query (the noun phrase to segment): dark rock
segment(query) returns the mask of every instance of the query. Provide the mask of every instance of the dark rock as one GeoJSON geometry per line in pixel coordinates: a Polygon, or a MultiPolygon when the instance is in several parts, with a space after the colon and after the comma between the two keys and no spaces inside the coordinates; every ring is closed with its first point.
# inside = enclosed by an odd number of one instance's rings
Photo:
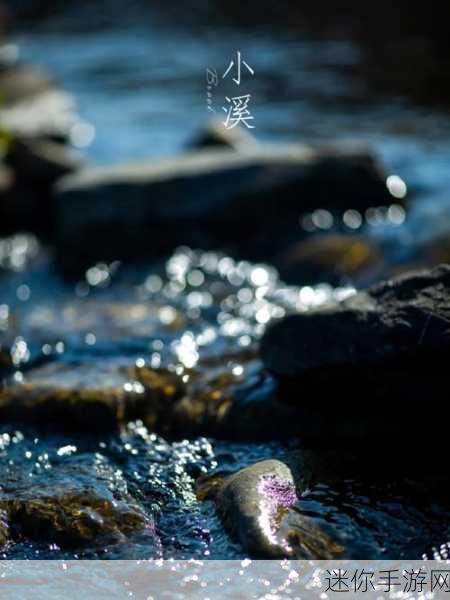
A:
{"type": "Polygon", "coordinates": [[[298,239],[299,231],[298,219],[300,214],[321,206],[336,209],[361,208],[390,202],[384,178],[367,150],[352,146],[346,146],[316,150],[302,145],[282,146],[259,145],[250,151],[235,153],[224,150],[199,151],[181,157],[154,162],[83,170],[58,182],[56,190],[59,229],[58,240],[62,261],[69,267],[69,258],[75,263],[89,264],[98,259],[105,260],[147,257],[167,252],[179,243],[194,247],[231,246],[250,258],[262,259],[272,255],[292,237],[298,239]]]}
{"type": "Polygon", "coordinates": [[[299,406],[303,427],[299,424],[302,435],[333,441],[340,439],[384,434],[383,443],[411,436],[432,437],[434,448],[444,440],[446,418],[436,420],[434,410],[422,410],[424,401],[440,403],[450,384],[447,367],[450,354],[450,266],[444,265],[431,270],[408,274],[375,286],[334,305],[286,317],[269,328],[262,339],[261,352],[265,365],[286,387],[285,398],[299,406]],[[337,393],[342,398],[336,403],[337,393]]]}
{"type": "Polygon", "coordinates": [[[211,121],[190,144],[189,147],[197,149],[206,148],[214,148],[221,147],[239,151],[246,151],[252,148],[257,142],[255,138],[241,127],[235,127],[231,129],[226,129],[221,121],[211,121]]]}
{"type": "Polygon", "coordinates": [[[5,510],[0,510],[0,550],[8,541],[10,536],[8,516],[5,510]]]}
{"type": "Polygon", "coordinates": [[[287,465],[277,460],[266,460],[249,466],[222,480],[214,479],[209,493],[214,499],[219,513],[232,536],[237,539],[251,556],[257,558],[267,558],[328,559],[336,558],[342,554],[343,548],[331,540],[318,526],[313,520],[294,507],[298,499],[293,474],[287,465]]]}
{"type": "Polygon", "coordinates": [[[159,542],[155,533],[153,520],[131,497],[121,476],[105,459],[99,457],[96,461],[87,461],[80,456],[60,464],[51,466],[30,476],[25,470],[17,470],[3,473],[0,495],[0,511],[5,517],[5,529],[11,536],[55,543],[63,547],[82,546],[87,544],[91,547],[102,547],[106,544],[122,543],[132,536],[137,534],[146,536],[146,542],[157,550],[159,542]]]}
{"type": "Polygon", "coordinates": [[[289,283],[315,284],[322,282],[326,282],[337,285],[350,281],[359,284],[366,282],[378,275],[383,266],[382,254],[375,244],[361,236],[336,234],[320,235],[299,242],[289,249],[281,261],[280,274],[283,280],[289,283]]]}
{"type": "Polygon", "coordinates": [[[83,165],[80,159],[68,146],[48,140],[18,139],[14,139],[9,146],[5,161],[16,173],[16,177],[30,182],[43,181],[51,184],[61,177],[77,170],[83,165]]]}
{"type": "Polygon", "coordinates": [[[54,84],[48,76],[36,68],[20,64],[11,64],[0,69],[0,88],[2,92],[0,107],[0,148],[7,171],[2,166],[0,173],[0,232],[6,234],[26,230],[51,237],[53,232],[53,218],[52,187],[57,178],[74,171],[80,166],[80,162],[63,143],[69,140],[73,126],[76,122],[73,102],[71,96],[55,88],[54,84]]]}
{"type": "Polygon", "coordinates": [[[223,379],[212,385],[202,385],[196,390],[190,383],[186,394],[174,404],[170,427],[171,433],[178,437],[204,435],[220,439],[243,441],[268,441],[289,439],[299,434],[299,411],[296,406],[280,402],[278,398],[278,390],[272,378],[261,376],[249,384],[223,379]]]}
{"type": "Polygon", "coordinates": [[[172,402],[183,394],[183,388],[176,376],[164,370],[157,371],[144,366],[124,365],[117,361],[104,359],[91,364],[74,364],[52,363],[37,367],[26,372],[23,381],[18,382],[13,378],[4,382],[0,388],[0,420],[9,422],[17,420],[38,423],[50,428],[81,429],[93,432],[113,430],[123,423],[140,418],[148,425],[154,426],[156,422],[163,421],[166,413],[170,412],[172,402]]]}
{"type": "Polygon", "coordinates": [[[81,166],[81,161],[68,146],[47,140],[11,138],[5,157],[5,162],[13,174],[13,182],[4,196],[1,203],[0,210],[2,217],[2,232],[13,232],[19,230],[25,230],[40,233],[45,233],[49,238],[53,230],[54,212],[52,198],[52,187],[55,181],[60,177],[76,170],[81,166]]]}
{"type": "Polygon", "coordinates": [[[3,202],[3,196],[11,189],[14,179],[14,175],[12,170],[8,167],[0,162],[0,202],[3,202]]]}
{"type": "Polygon", "coordinates": [[[433,266],[437,264],[446,263],[450,264],[450,234],[440,235],[438,238],[433,240],[426,245],[424,249],[424,258],[429,265],[433,266]]]}

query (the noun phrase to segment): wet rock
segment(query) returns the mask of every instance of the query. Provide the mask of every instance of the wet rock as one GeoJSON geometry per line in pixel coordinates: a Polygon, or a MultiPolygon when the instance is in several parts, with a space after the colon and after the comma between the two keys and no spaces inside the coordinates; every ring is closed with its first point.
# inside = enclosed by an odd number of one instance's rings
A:
{"type": "Polygon", "coordinates": [[[175,403],[170,425],[172,433],[177,437],[206,435],[218,439],[242,441],[261,441],[284,440],[292,438],[299,434],[299,412],[297,406],[279,402],[277,386],[272,378],[259,373],[256,377],[247,374],[247,382],[240,382],[230,376],[209,384],[203,382],[198,387],[188,383],[186,394],[175,403]]]}
{"type": "Polygon", "coordinates": [[[293,474],[287,465],[277,460],[267,460],[249,466],[222,480],[213,479],[210,493],[214,498],[219,513],[232,536],[238,540],[252,557],[264,558],[333,559],[342,554],[343,549],[335,543],[308,517],[294,507],[298,499],[293,474]]]}
{"type": "Polygon", "coordinates": [[[105,544],[122,543],[135,534],[145,535],[146,543],[157,549],[159,542],[155,533],[153,520],[131,497],[120,474],[102,456],[93,461],[76,457],[61,464],[51,465],[31,473],[17,468],[3,474],[0,495],[0,510],[7,520],[11,536],[55,543],[63,547],[82,546],[101,547],[105,544]]]}
{"type": "Polygon", "coordinates": [[[298,243],[291,247],[283,258],[280,273],[283,280],[289,283],[315,284],[322,282],[327,282],[336,285],[349,281],[360,284],[367,283],[381,272],[383,265],[382,254],[374,243],[360,236],[336,234],[316,236],[298,243]]]}
{"type": "Polygon", "coordinates": [[[74,262],[90,263],[98,259],[106,260],[154,256],[168,251],[178,244],[206,247],[229,245],[248,257],[261,259],[272,255],[292,237],[297,240],[299,231],[298,218],[300,213],[322,206],[336,209],[359,208],[390,202],[389,195],[379,167],[365,148],[346,145],[318,150],[303,145],[281,146],[260,145],[248,151],[235,153],[224,150],[204,150],[165,160],[83,170],[77,174],[63,178],[55,188],[59,227],[59,245],[62,262],[69,268],[69,258],[74,262]]]}
{"type": "Polygon", "coordinates": [[[0,420],[9,422],[18,420],[39,423],[51,428],[82,429],[94,432],[113,430],[123,423],[139,418],[152,427],[158,421],[164,421],[166,414],[170,412],[172,402],[184,393],[182,385],[174,374],[163,370],[154,370],[144,366],[124,364],[119,361],[103,359],[88,364],[52,363],[31,369],[25,373],[22,381],[12,378],[4,382],[0,389],[0,420]]]}
{"type": "Polygon", "coordinates": [[[331,442],[345,438],[362,438],[384,434],[383,443],[414,435],[433,438],[434,447],[442,441],[443,425],[437,422],[432,411],[421,411],[425,399],[430,402],[441,402],[443,390],[450,384],[446,367],[450,354],[450,266],[443,265],[432,270],[411,273],[377,285],[328,307],[288,316],[271,326],[262,339],[261,352],[265,365],[287,387],[286,398],[300,406],[303,421],[302,434],[331,442]],[[336,404],[337,393],[342,399],[336,404]],[[420,411],[419,421],[416,411],[420,411]]]}
{"type": "Polygon", "coordinates": [[[257,143],[256,139],[247,131],[240,127],[235,127],[231,129],[226,129],[221,121],[211,121],[191,143],[188,147],[197,149],[208,148],[214,148],[221,147],[239,151],[244,151],[248,150],[257,143]]]}

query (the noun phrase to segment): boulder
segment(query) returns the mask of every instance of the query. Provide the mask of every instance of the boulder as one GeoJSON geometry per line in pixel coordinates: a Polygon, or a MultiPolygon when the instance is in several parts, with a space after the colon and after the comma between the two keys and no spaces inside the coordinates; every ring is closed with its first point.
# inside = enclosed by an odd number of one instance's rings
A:
{"type": "Polygon", "coordinates": [[[59,363],[49,363],[28,370],[21,381],[17,381],[14,377],[3,382],[0,388],[0,421],[16,421],[35,422],[49,428],[80,429],[91,432],[114,430],[121,424],[139,418],[147,424],[152,426],[170,410],[172,402],[184,393],[183,388],[175,375],[163,370],[154,370],[144,366],[139,366],[114,360],[104,359],[81,364],[59,363]]]}
{"type": "MultiPolygon", "coordinates": [[[[214,477],[209,492],[203,494],[205,498],[213,497],[218,511],[231,535],[238,540],[251,557],[260,558],[291,558],[313,560],[338,558],[342,553],[343,548],[331,540],[325,532],[310,518],[294,507],[298,499],[293,473],[286,464],[277,460],[265,460],[249,466],[221,480],[214,477]]],[[[208,482],[203,482],[203,488],[207,487],[208,482]]]]}
{"type": "Polygon", "coordinates": [[[450,383],[447,366],[450,355],[450,266],[444,265],[430,270],[410,273],[374,286],[337,303],[318,309],[288,316],[270,326],[261,341],[261,355],[266,366],[286,389],[280,396],[299,406],[303,426],[299,423],[299,433],[308,437],[335,442],[343,438],[366,438],[383,434],[383,444],[418,435],[423,440],[431,437],[435,446],[444,440],[446,418],[436,419],[435,411],[425,409],[424,401],[439,404],[450,383]]]}
{"type": "Polygon", "coordinates": [[[86,169],[64,178],[57,183],[55,190],[57,213],[59,254],[64,264],[88,264],[96,260],[152,258],[180,244],[196,247],[230,246],[249,258],[263,259],[271,256],[291,238],[298,239],[300,214],[321,206],[334,209],[361,208],[390,202],[385,180],[376,162],[365,148],[346,145],[318,150],[302,145],[258,145],[244,152],[230,152],[226,150],[204,150],[169,159],[126,165],[86,169]]]}

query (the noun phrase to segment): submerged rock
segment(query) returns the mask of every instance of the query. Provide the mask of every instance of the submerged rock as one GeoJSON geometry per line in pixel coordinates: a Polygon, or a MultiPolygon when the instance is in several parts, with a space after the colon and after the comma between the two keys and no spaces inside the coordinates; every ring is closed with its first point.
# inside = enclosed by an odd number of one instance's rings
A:
{"type": "Polygon", "coordinates": [[[450,385],[447,366],[450,355],[450,266],[443,265],[432,270],[410,273],[377,285],[327,307],[285,317],[268,329],[262,340],[261,352],[265,365],[289,390],[285,396],[298,405],[303,413],[304,426],[300,428],[305,436],[320,437],[331,442],[336,437],[361,437],[388,433],[383,442],[413,435],[431,436],[435,445],[441,443],[445,427],[436,420],[434,411],[422,411],[424,401],[440,403],[443,391],[450,385]]]}
{"type": "MultiPolygon", "coordinates": [[[[219,513],[232,536],[238,540],[252,557],[265,558],[329,559],[336,558],[342,553],[343,549],[329,538],[312,520],[294,507],[298,499],[293,474],[287,465],[277,460],[267,460],[249,466],[222,480],[212,479],[209,494],[213,496],[219,513]]],[[[208,497],[208,493],[203,490],[203,495],[208,497]]],[[[208,482],[204,482],[203,487],[208,486],[208,482]]]]}
{"type": "Polygon", "coordinates": [[[105,459],[98,457],[93,461],[77,457],[55,465],[41,465],[41,469],[29,473],[24,469],[15,468],[3,473],[0,494],[0,512],[5,517],[0,522],[4,526],[5,540],[10,537],[52,542],[64,547],[81,546],[89,544],[90,548],[101,547],[106,544],[122,543],[132,535],[143,534],[146,542],[158,551],[159,541],[155,533],[153,520],[131,497],[121,476],[105,459]]]}
{"type": "Polygon", "coordinates": [[[90,432],[95,432],[115,429],[122,423],[139,418],[151,425],[164,420],[164,416],[171,410],[171,405],[183,392],[183,388],[176,376],[168,371],[151,369],[145,366],[136,366],[113,360],[100,359],[86,364],[52,363],[31,369],[24,374],[22,379],[11,378],[2,384],[0,391],[0,420],[9,422],[15,420],[41,423],[50,428],[84,429],[90,432]]]}
{"type": "Polygon", "coordinates": [[[300,214],[320,206],[336,209],[361,208],[390,202],[389,193],[377,163],[365,148],[344,145],[320,150],[301,145],[258,145],[244,152],[235,153],[224,150],[202,150],[172,159],[82,170],[77,174],[63,178],[56,187],[60,256],[63,263],[70,269],[69,261],[87,263],[100,259],[104,260],[147,257],[161,254],[180,244],[204,247],[227,245],[252,258],[262,259],[272,255],[292,237],[297,238],[299,231],[298,219],[300,214]]]}
{"type": "Polygon", "coordinates": [[[316,236],[298,243],[291,247],[283,258],[280,274],[284,281],[296,283],[311,284],[326,282],[336,285],[349,280],[360,283],[369,280],[382,269],[383,263],[381,252],[374,243],[359,236],[336,234],[316,236]]]}

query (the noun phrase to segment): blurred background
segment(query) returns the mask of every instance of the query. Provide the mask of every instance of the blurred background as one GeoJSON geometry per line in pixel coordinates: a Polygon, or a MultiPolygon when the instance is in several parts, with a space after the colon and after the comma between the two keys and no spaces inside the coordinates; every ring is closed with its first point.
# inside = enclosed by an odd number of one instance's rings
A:
{"type": "MultiPolygon", "coordinates": [[[[246,80],[245,91],[252,94],[253,133],[259,140],[312,142],[352,138],[367,141],[386,166],[387,173],[400,177],[408,192],[408,217],[399,229],[385,228],[380,219],[371,219],[370,236],[393,239],[398,248],[416,247],[450,232],[449,164],[450,154],[450,123],[448,112],[450,97],[450,58],[447,29],[450,8],[436,3],[414,7],[405,1],[368,3],[349,1],[337,5],[323,0],[295,2],[238,2],[233,0],[166,2],[104,0],[87,4],[65,0],[32,0],[9,2],[1,1],[0,18],[3,45],[0,118],[4,131],[41,126],[34,122],[44,119],[68,131],[71,143],[92,163],[116,163],[140,158],[174,154],[184,148],[211,116],[207,108],[205,72],[208,67],[223,72],[238,49],[256,74],[246,80]],[[11,109],[28,87],[43,85],[41,77],[19,82],[15,93],[6,80],[7,67],[16,59],[44,69],[67,95],[37,107],[25,125],[22,113],[11,115],[11,109]]],[[[219,116],[224,115],[217,100],[219,116]]],[[[448,259],[445,249],[440,259],[448,259]]]]}

